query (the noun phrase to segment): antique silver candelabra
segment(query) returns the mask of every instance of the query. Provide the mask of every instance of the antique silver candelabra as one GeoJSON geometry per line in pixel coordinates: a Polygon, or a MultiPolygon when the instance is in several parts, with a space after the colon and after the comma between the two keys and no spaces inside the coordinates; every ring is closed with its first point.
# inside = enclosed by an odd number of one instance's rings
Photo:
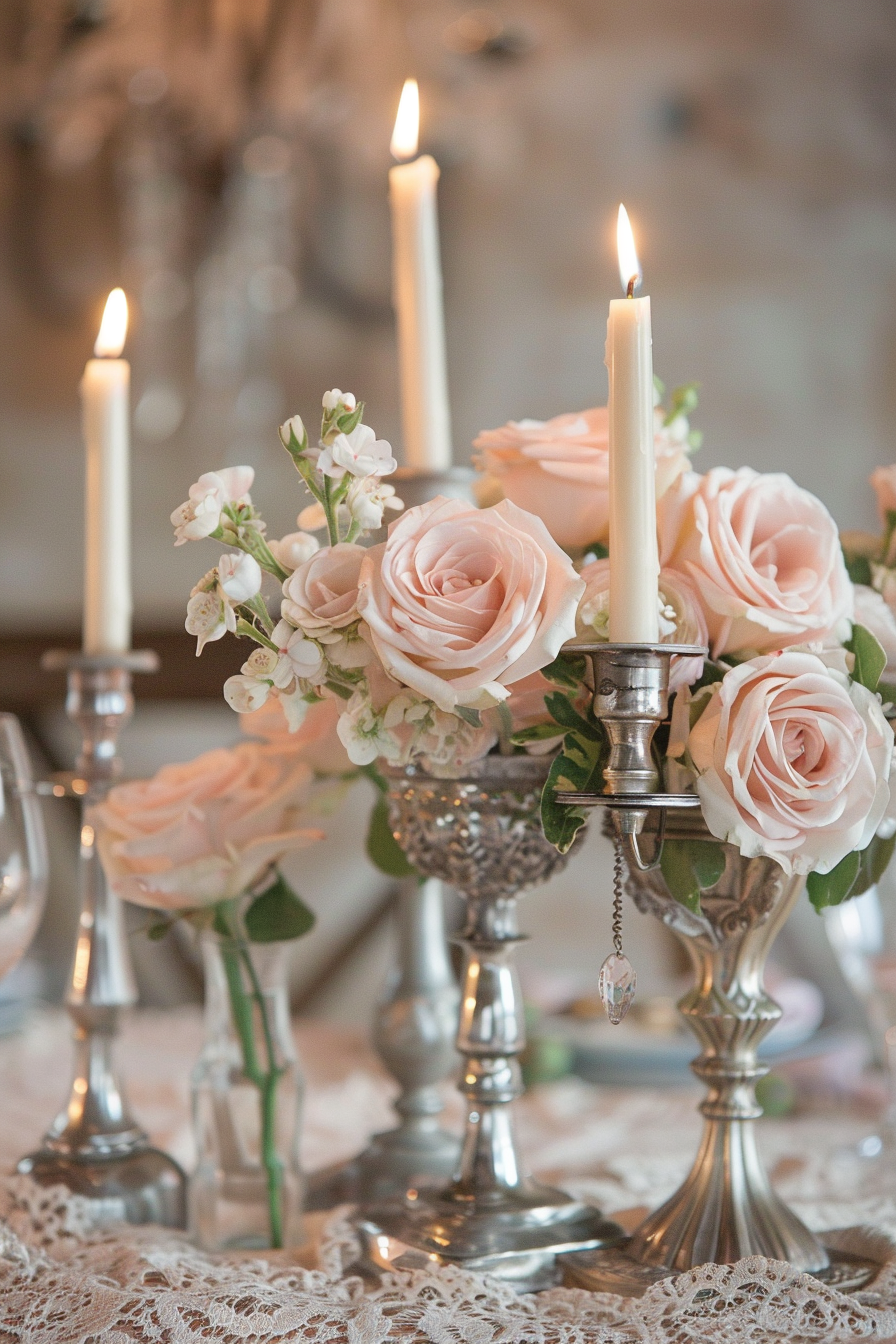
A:
{"type": "Polygon", "coordinates": [[[468,1107],[461,1158],[452,1181],[440,1190],[410,1190],[403,1202],[366,1211],[361,1226],[369,1258],[381,1267],[430,1261],[453,1262],[503,1277],[522,1290],[543,1287],[554,1281],[556,1258],[561,1251],[604,1245],[620,1237],[620,1228],[606,1221],[598,1210],[526,1175],[514,1135],[512,1102],[523,1092],[518,1058],[525,1044],[521,994],[511,954],[520,937],[515,900],[522,889],[544,881],[563,867],[567,859],[545,840],[540,824],[540,796],[551,761],[528,756],[489,756],[476,763],[464,780],[438,780],[412,767],[388,770],[390,815],[399,842],[419,871],[445,879],[466,897],[468,920],[459,940],[464,948],[463,986],[457,1048],[464,1061],[459,1087],[468,1107]]]}
{"type": "Polygon", "coordinates": [[[672,655],[693,656],[706,652],[697,647],[664,645],[613,645],[575,642],[566,651],[585,654],[592,662],[594,712],[603,723],[612,747],[602,792],[557,793],[558,801],[576,806],[607,806],[614,838],[629,863],[628,889],[641,910],[658,916],[685,944],[696,970],[696,986],[678,1005],[703,1048],[691,1067],[708,1089],[702,1105],[705,1132],[692,1171],[672,1198],[643,1222],[628,1241],[609,1248],[563,1257],[565,1283],[635,1297],[660,1278],[706,1263],[730,1263],[755,1254],[785,1261],[843,1287],[857,1287],[871,1276],[868,1263],[830,1253],[773,1191],[756,1148],[755,1121],[762,1115],[754,1085],[767,1071],[756,1050],[781,1013],[763,987],[763,971],[768,950],[803,888],[805,878],[788,876],[778,864],[767,858],[745,859],[733,845],[724,845],[725,867],[717,882],[701,894],[701,913],[693,913],[672,897],[658,868],[663,841],[714,842],[699,813],[699,797],[662,792],[650,749],[655,730],[667,714],[669,668],[672,655]],[[650,853],[644,851],[645,822],[653,810],[660,816],[650,853]]]}
{"type": "Polygon", "coordinates": [[[91,1201],[97,1221],[154,1222],[182,1228],[185,1218],[185,1176],[175,1161],[153,1147],[127,1107],[112,1056],[121,1009],[133,1005],[137,998],[119,901],[105,881],[88,809],[102,799],[120,772],[117,736],[132,713],[131,673],[155,671],[158,659],[151,651],[98,656],[54,650],[43,659],[45,669],[68,671],[67,713],[82,733],[82,748],[74,774],[64,777],[57,790],[82,800],[79,867],[79,924],[66,1004],[74,1025],[75,1065],[69,1100],[45,1135],[41,1148],[21,1159],[17,1169],[45,1185],[62,1184],[91,1201]]]}

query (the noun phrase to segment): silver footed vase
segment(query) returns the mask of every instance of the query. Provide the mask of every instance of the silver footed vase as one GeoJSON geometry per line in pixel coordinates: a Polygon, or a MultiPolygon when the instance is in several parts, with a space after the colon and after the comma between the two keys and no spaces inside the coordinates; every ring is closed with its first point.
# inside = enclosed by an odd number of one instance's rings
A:
{"type": "Polygon", "coordinates": [[[415,1252],[426,1261],[456,1262],[499,1275],[524,1290],[548,1285],[554,1280],[557,1253],[608,1244],[622,1234],[595,1209],[532,1179],[525,1171],[514,1134],[513,1103],[523,1090],[519,1057],[525,1046],[523,1006],[513,953],[518,940],[517,898],[523,888],[544,882],[565,866],[568,859],[545,840],[540,821],[540,798],[551,760],[542,757],[490,756],[474,764],[461,780],[436,779],[412,767],[388,770],[390,817],[396,837],[413,865],[426,877],[437,877],[455,887],[466,900],[467,920],[459,939],[464,951],[460,1017],[456,1045],[462,1060],[460,1090],[466,1102],[467,1115],[460,1158],[451,1181],[439,1190],[409,1190],[403,1202],[366,1211],[362,1224],[370,1256],[377,1264],[413,1265],[415,1252]]]}
{"type": "MultiPolygon", "coordinates": [[[[725,868],[717,884],[701,893],[701,913],[693,913],[671,895],[659,868],[629,872],[627,891],[641,911],[661,919],[686,947],[695,971],[695,985],[677,1005],[702,1047],[691,1068],[707,1089],[700,1107],[704,1133],[691,1171],[673,1196],[639,1225],[627,1245],[605,1252],[572,1255],[563,1261],[567,1284],[635,1296],[660,1278],[707,1263],[728,1264],[754,1254],[778,1260],[842,1286],[853,1286],[869,1276],[866,1267],[833,1256],[773,1190],[757,1148],[755,1126],[762,1113],[754,1087],[769,1069],[756,1055],[761,1042],[781,1016],[781,1009],[764,989],[763,976],[769,950],[803,890],[805,876],[788,876],[776,862],[765,857],[746,858],[732,845],[724,844],[725,868]]],[[[669,809],[666,820],[666,840],[715,841],[698,812],[669,809]]]]}

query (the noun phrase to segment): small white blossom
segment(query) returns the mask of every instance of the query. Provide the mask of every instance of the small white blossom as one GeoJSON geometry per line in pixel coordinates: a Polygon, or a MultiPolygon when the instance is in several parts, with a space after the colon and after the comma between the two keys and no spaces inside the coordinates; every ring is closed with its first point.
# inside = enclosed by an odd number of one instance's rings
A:
{"type": "Polygon", "coordinates": [[[197,637],[197,656],[199,656],[206,644],[222,638],[227,631],[236,632],[236,620],[234,611],[229,602],[223,599],[218,591],[200,591],[193,594],[189,599],[185,627],[188,633],[197,637]]]}
{"type": "Polygon", "coordinates": [[[262,572],[258,563],[252,555],[244,552],[223,554],[218,565],[219,584],[227,598],[234,604],[240,604],[251,600],[260,592],[262,584],[262,572]]]}
{"type": "Polygon", "coordinates": [[[279,655],[275,652],[264,647],[257,647],[241,668],[241,673],[258,678],[273,678],[279,661],[279,655]]]}
{"type": "MultiPolygon", "coordinates": [[[[288,534],[279,540],[273,540],[268,543],[273,556],[283,568],[292,572],[306,561],[320,549],[320,543],[305,530],[288,534]]],[[[326,517],[321,505],[315,505],[320,509],[323,521],[321,525],[326,525],[326,517]]]]}
{"type": "Polygon", "coordinates": [[[324,394],[322,400],[323,410],[332,412],[341,407],[348,411],[354,410],[357,404],[354,395],[350,393],[344,393],[339,389],[332,389],[324,394]]]}
{"type": "Polygon", "coordinates": [[[385,728],[382,716],[377,713],[368,699],[361,693],[355,693],[337,722],[337,733],[353,763],[360,766],[370,764],[380,756],[396,762],[401,756],[401,748],[397,739],[385,728]]]}
{"type": "Polygon", "coordinates": [[[239,713],[250,713],[259,708],[265,703],[270,692],[270,688],[266,681],[243,674],[238,674],[227,679],[224,684],[223,691],[225,699],[232,709],[239,713]]]}
{"type": "Polygon", "coordinates": [[[291,441],[291,435],[296,441],[300,446],[305,438],[305,430],[303,422],[299,415],[294,415],[281,425],[278,432],[281,440],[285,447],[288,447],[291,441]]]}
{"type": "Polygon", "coordinates": [[[376,439],[374,431],[368,426],[359,423],[349,434],[338,433],[332,443],[322,448],[317,465],[324,474],[336,480],[341,480],[347,471],[355,477],[384,476],[397,470],[397,461],[392,454],[391,446],[387,441],[376,439]]]}
{"type": "Polygon", "coordinates": [[[357,479],[349,489],[346,499],[346,506],[354,522],[358,524],[363,531],[375,531],[382,525],[384,509],[400,511],[404,508],[404,503],[396,494],[395,488],[375,476],[357,479]]]}
{"type": "Polygon", "coordinates": [[[230,504],[251,504],[249,492],[254,479],[254,470],[248,465],[205,473],[190,487],[188,500],[172,512],[171,521],[175,528],[175,545],[181,545],[191,540],[198,540],[209,536],[219,528],[224,507],[230,504]]]}

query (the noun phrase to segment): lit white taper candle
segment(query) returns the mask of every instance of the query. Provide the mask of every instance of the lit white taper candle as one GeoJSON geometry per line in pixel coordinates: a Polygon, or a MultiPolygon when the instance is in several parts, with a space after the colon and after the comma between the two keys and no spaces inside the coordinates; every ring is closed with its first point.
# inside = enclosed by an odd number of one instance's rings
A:
{"type": "Polygon", "coordinates": [[[86,448],[85,575],[83,647],[88,654],[118,653],[130,649],[132,608],[130,564],[130,522],[129,363],[120,357],[126,337],[128,316],[126,296],[119,287],[109,294],[95,348],[95,357],[87,362],[81,386],[83,432],[86,448]]]}
{"type": "Polygon", "coordinates": [[[656,522],[654,430],[654,397],[650,297],[633,297],[641,281],[641,271],[625,206],[620,205],[617,232],[620,274],[627,298],[610,302],[606,350],[609,384],[610,591],[609,634],[612,643],[658,643],[658,560],[656,522]]]}
{"type": "Polygon", "coordinates": [[[417,155],[419,128],[419,94],[416,80],[408,79],[403,88],[391,144],[392,155],[400,162],[389,173],[393,244],[393,291],[397,320],[405,466],[422,471],[448,469],[452,463],[451,433],[446,368],[442,283],[439,248],[436,190],[440,170],[431,155],[417,155]]]}

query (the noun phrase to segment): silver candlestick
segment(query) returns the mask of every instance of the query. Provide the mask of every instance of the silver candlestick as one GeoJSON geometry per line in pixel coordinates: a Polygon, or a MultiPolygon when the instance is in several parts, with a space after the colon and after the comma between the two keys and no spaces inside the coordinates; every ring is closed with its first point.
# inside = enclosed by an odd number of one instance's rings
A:
{"type": "Polygon", "coordinates": [[[673,899],[658,868],[664,836],[674,841],[714,841],[699,814],[700,797],[663,792],[651,753],[652,737],[668,711],[668,675],[672,655],[693,656],[707,652],[692,646],[572,644],[565,651],[585,654],[592,662],[594,713],[603,723],[612,746],[603,791],[557,793],[558,802],[579,806],[607,806],[615,840],[627,858],[630,875],[627,888],[641,910],[657,915],[685,944],[696,969],[696,986],[678,1005],[703,1048],[692,1067],[709,1092],[700,1108],[705,1118],[704,1138],[690,1174],[669,1201],[645,1220],[624,1244],[563,1257],[564,1281],[570,1285],[636,1297],[661,1278],[707,1263],[732,1263],[751,1254],[782,1260],[844,1288],[865,1284],[872,1271],[867,1262],[829,1252],[773,1192],[756,1148],[754,1125],[762,1113],[755,1096],[755,1083],[767,1070],[757,1058],[758,1045],[781,1013],[761,983],[767,952],[804,885],[804,877],[788,877],[772,859],[742,857],[734,846],[724,844],[725,868],[717,882],[701,896],[701,911],[695,914],[673,899]],[[652,810],[660,820],[651,854],[643,854],[644,823],[652,810]]]}
{"type": "MultiPolygon", "coordinates": [[[[374,1136],[366,1149],[352,1160],[312,1174],[307,1181],[305,1208],[315,1210],[350,1202],[365,1206],[394,1198],[402,1199],[407,1188],[442,1182],[453,1173],[460,1151],[460,1139],[441,1128],[437,1120],[443,1108],[438,1086],[456,1070],[458,1059],[454,1043],[458,1021],[459,988],[448,956],[444,909],[445,887],[433,877],[422,883],[414,879],[403,882],[397,894],[395,924],[397,939],[396,962],[374,1016],[373,1039],[378,1055],[401,1088],[395,1107],[399,1117],[398,1126],[374,1136]]],[[[408,508],[441,496],[471,501],[475,473],[465,466],[426,472],[402,467],[390,478],[408,508]]]]}
{"type": "Polygon", "coordinates": [[[550,760],[526,756],[488,756],[470,768],[469,776],[459,780],[437,780],[412,767],[388,769],[390,817],[402,847],[420,871],[441,877],[460,890],[467,900],[467,924],[460,939],[465,953],[461,1014],[456,1046],[464,1061],[459,1088],[468,1103],[463,1149],[453,1181],[439,1191],[411,1189],[401,1204],[365,1211],[360,1225],[369,1259],[380,1268],[436,1261],[457,1263],[506,1279],[520,1290],[546,1287],[553,1281],[559,1252],[603,1245],[620,1238],[620,1228],[606,1221],[595,1207],[580,1203],[562,1191],[540,1184],[526,1174],[514,1135],[512,1103],[523,1091],[518,1057],[526,1045],[521,996],[511,953],[520,938],[515,904],[521,890],[559,871],[568,860],[543,838],[539,802],[550,760]]]}
{"type": "Polygon", "coordinates": [[[88,809],[104,797],[120,772],[117,736],[132,713],[131,673],[156,671],[159,659],[150,651],[97,656],[53,650],[42,659],[46,670],[65,670],[68,675],[67,715],[82,731],[82,749],[73,775],[65,777],[65,791],[82,802],[79,867],[80,910],[77,939],[66,1003],[74,1025],[75,1067],[69,1100],[47,1132],[39,1150],[21,1159],[17,1168],[44,1185],[62,1184],[91,1201],[97,1221],[154,1222],[178,1228],[185,1224],[185,1176],[175,1161],[154,1147],[130,1113],[114,1068],[113,1051],[121,1010],[137,1002],[120,903],[105,881],[88,809]]]}

